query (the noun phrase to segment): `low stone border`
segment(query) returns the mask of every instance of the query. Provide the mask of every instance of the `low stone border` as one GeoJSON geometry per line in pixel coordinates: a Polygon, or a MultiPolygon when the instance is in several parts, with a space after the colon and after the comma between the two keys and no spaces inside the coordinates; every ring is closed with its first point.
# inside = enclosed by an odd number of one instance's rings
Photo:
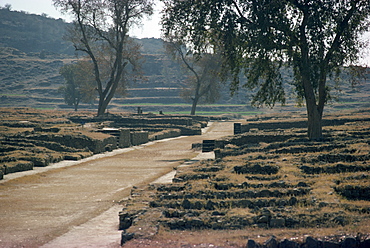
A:
{"type": "Polygon", "coordinates": [[[305,239],[304,243],[301,243],[286,239],[279,241],[274,237],[272,237],[265,242],[264,244],[260,244],[255,241],[251,239],[247,242],[246,248],[366,248],[370,247],[370,239],[360,240],[360,237],[347,237],[342,240],[338,242],[332,241],[325,241],[316,239],[309,236],[305,239]]]}

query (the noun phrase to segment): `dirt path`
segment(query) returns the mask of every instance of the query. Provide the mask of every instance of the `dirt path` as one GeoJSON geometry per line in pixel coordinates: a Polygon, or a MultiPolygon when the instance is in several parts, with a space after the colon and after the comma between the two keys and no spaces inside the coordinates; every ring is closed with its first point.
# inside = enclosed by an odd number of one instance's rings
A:
{"type": "Polygon", "coordinates": [[[117,235],[119,201],[128,196],[132,186],[151,182],[171,171],[173,167],[177,166],[198,155],[199,151],[191,150],[191,144],[200,142],[204,139],[213,139],[232,134],[232,122],[216,122],[209,127],[204,134],[200,136],[180,137],[164,141],[155,142],[137,147],[115,151],[114,156],[97,156],[98,158],[75,164],[71,166],[40,170],[36,173],[34,172],[0,182],[0,247],[40,247],[46,243],[45,247],[57,247],[58,242],[65,247],[116,247],[118,243],[110,241],[110,233],[117,235]],[[117,222],[113,223],[104,223],[108,216],[114,214],[117,222]],[[95,242],[91,237],[98,236],[99,228],[105,235],[95,242]],[[112,229],[107,234],[105,228],[108,227],[112,229]],[[82,237],[73,241],[71,237],[82,237]],[[58,241],[63,235],[68,237],[58,241]],[[66,240],[72,242],[67,245],[66,240]]]}

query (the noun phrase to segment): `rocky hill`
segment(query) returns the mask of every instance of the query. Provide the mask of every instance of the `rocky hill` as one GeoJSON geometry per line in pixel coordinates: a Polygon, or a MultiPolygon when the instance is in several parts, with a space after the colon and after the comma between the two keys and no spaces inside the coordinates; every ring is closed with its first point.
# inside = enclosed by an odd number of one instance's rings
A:
{"type": "Polygon", "coordinates": [[[0,45],[2,46],[15,48],[26,53],[33,52],[39,53],[43,51],[55,53],[60,53],[73,55],[74,51],[72,45],[62,39],[69,24],[60,19],[57,20],[43,15],[28,14],[24,12],[12,11],[3,7],[0,11],[0,31],[1,35],[0,40],[0,45]]]}

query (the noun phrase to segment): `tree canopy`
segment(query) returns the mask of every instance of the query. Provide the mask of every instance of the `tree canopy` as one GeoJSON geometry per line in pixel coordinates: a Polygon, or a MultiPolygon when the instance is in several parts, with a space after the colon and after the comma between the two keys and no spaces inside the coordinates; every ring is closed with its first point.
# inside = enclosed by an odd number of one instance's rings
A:
{"type": "Polygon", "coordinates": [[[220,85],[221,81],[219,71],[221,68],[221,56],[216,52],[201,54],[194,54],[190,51],[181,42],[173,41],[166,42],[165,45],[167,52],[172,57],[180,64],[188,76],[186,77],[185,84],[181,93],[182,98],[192,101],[191,115],[195,115],[197,105],[201,101],[209,103],[213,103],[220,98],[220,85]]]}
{"type": "Polygon", "coordinates": [[[96,96],[96,93],[94,81],[94,75],[92,65],[89,61],[81,60],[76,63],[64,65],[60,70],[60,74],[65,78],[65,84],[60,89],[63,95],[66,104],[74,106],[75,111],[77,111],[80,102],[89,103],[95,100],[96,96]]]}
{"type": "Polygon", "coordinates": [[[55,6],[61,8],[62,11],[71,12],[74,16],[74,28],[70,30],[68,38],[73,44],[76,50],[84,53],[90,58],[93,65],[97,92],[99,98],[98,111],[97,115],[99,116],[104,114],[107,107],[119,87],[119,84],[127,82],[127,70],[130,64],[132,69],[137,69],[140,56],[139,50],[139,46],[132,41],[128,36],[129,29],[134,25],[139,23],[144,16],[153,14],[153,0],[53,0],[55,6]],[[105,67],[110,69],[108,73],[103,73],[105,67]]]}
{"type": "Polygon", "coordinates": [[[328,99],[330,90],[327,86],[327,77],[336,72],[344,65],[348,65],[357,61],[360,49],[365,45],[361,41],[360,37],[364,32],[369,30],[370,5],[368,0],[340,0],[336,1],[318,0],[190,0],[186,1],[178,0],[161,0],[166,4],[162,20],[164,36],[174,36],[190,46],[197,54],[208,50],[209,44],[218,43],[222,48],[222,54],[224,58],[224,71],[232,73],[234,89],[238,88],[241,72],[247,76],[248,81],[246,86],[252,89],[257,89],[253,102],[257,105],[265,104],[271,106],[278,102],[285,102],[285,97],[282,78],[280,74],[280,67],[289,65],[293,67],[294,84],[297,95],[306,105],[308,117],[308,136],[312,139],[322,139],[322,128],[321,123],[324,107],[328,99]]]}

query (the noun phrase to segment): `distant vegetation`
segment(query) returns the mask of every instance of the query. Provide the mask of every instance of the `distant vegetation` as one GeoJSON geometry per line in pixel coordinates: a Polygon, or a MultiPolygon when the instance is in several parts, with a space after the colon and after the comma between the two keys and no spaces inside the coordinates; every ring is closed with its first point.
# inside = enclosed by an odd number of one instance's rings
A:
{"type": "Polygon", "coordinates": [[[221,51],[222,73],[232,80],[232,85],[236,88],[240,85],[257,92],[252,97],[252,104],[256,106],[267,106],[272,107],[279,102],[285,105],[286,99],[286,91],[282,74],[287,66],[294,69],[291,74],[293,87],[298,101],[304,103],[306,107],[308,128],[306,133],[311,140],[319,140],[323,139],[322,121],[324,107],[330,98],[330,91],[329,78],[347,65],[352,65],[358,63],[359,54],[364,45],[360,38],[369,28],[370,6],[368,0],[349,1],[345,0],[331,1],[318,0],[314,1],[277,1],[273,0],[239,1],[225,1],[211,0],[205,4],[200,1],[187,1],[167,0],[163,11],[162,28],[165,39],[175,40],[190,48],[189,53],[200,54],[215,48],[221,51]],[[248,81],[240,82],[241,74],[246,75],[248,81]]]}
{"type": "MultiPolygon", "coordinates": [[[[0,8],[0,107],[19,106],[54,109],[69,109],[73,110],[73,106],[65,104],[62,93],[58,89],[64,85],[64,79],[59,73],[61,67],[76,60],[74,49],[71,44],[62,39],[69,25],[61,19],[49,18],[45,16],[30,14],[24,12],[12,11],[6,8],[0,8]]],[[[135,39],[141,46],[141,52],[143,56],[143,63],[142,68],[145,80],[128,85],[126,97],[115,97],[109,107],[109,111],[136,111],[137,107],[143,107],[143,112],[185,113],[190,113],[192,105],[180,97],[181,91],[186,87],[185,76],[178,63],[174,62],[166,53],[161,39],[151,38],[135,39]]],[[[251,96],[256,92],[251,92],[244,88],[240,88],[232,98],[230,94],[228,84],[220,86],[221,97],[216,104],[208,105],[201,101],[197,110],[198,114],[242,113],[243,115],[255,111],[266,111],[266,109],[257,109],[250,106],[251,96]]],[[[368,106],[368,93],[370,89],[370,80],[360,82],[354,89],[350,84],[343,85],[337,95],[339,102],[327,108],[346,108],[368,106]]],[[[284,79],[288,97],[287,106],[278,110],[289,111],[304,110],[295,106],[294,94],[289,83],[289,73],[284,73],[284,79]]],[[[79,104],[79,109],[86,109],[97,110],[96,102],[79,104]]],[[[333,82],[332,87],[337,86],[333,82]]]]}

